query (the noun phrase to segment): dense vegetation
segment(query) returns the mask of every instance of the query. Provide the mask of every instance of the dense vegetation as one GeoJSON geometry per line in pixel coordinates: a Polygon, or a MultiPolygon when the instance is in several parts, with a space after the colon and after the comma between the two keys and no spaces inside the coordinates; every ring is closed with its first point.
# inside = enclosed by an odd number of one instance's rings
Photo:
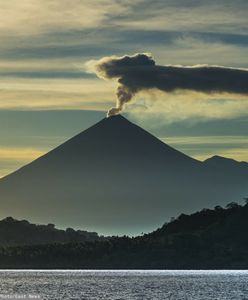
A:
{"type": "Polygon", "coordinates": [[[248,204],[241,206],[235,203],[230,203],[225,209],[219,206],[214,209],[205,209],[191,215],[181,215],[176,219],[158,229],[152,233],[137,237],[114,237],[99,241],[86,241],[78,243],[54,244],[12,247],[2,247],[0,250],[0,268],[64,268],[129,269],[230,269],[248,269],[248,236],[246,232],[248,225],[248,204]]]}
{"type": "Polygon", "coordinates": [[[97,233],[78,230],[77,231],[71,228],[67,228],[66,230],[60,230],[56,228],[54,224],[40,225],[32,224],[25,220],[16,220],[11,217],[8,217],[0,221],[0,246],[13,246],[42,244],[59,243],[80,242],[101,240],[103,237],[99,237],[97,233]]]}

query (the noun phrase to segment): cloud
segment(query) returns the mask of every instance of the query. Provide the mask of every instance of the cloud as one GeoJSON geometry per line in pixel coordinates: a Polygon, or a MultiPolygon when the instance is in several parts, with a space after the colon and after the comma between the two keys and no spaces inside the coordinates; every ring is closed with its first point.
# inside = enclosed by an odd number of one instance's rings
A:
{"type": "Polygon", "coordinates": [[[93,29],[103,27],[142,29],[150,30],[153,29],[177,30],[186,32],[191,31],[198,31],[240,32],[242,33],[247,31],[247,18],[246,14],[248,5],[246,0],[221,0],[217,1],[207,0],[200,0],[196,1],[188,0],[156,0],[152,1],[146,0],[126,1],[105,0],[97,1],[77,0],[73,1],[65,0],[44,0],[40,1],[36,0],[10,0],[8,1],[2,1],[0,9],[1,18],[0,25],[0,32],[7,32],[11,35],[19,35],[23,36],[32,34],[40,34],[46,32],[58,32],[68,30],[93,29]]]}
{"type": "Polygon", "coordinates": [[[44,148],[43,150],[31,148],[11,147],[3,147],[1,146],[0,150],[0,154],[1,160],[16,160],[21,162],[24,161],[30,161],[40,156],[45,153],[45,152],[44,148]]]}
{"type": "Polygon", "coordinates": [[[86,79],[82,80],[73,78],[74,79],[48,79],[42,78],[38,79],[30,78],[23,78],[14,77],[10,78],[2,78],[0,82],[0,109],[21,109],[19,110],[28,109],[32,110],[43,109],[84,109],[105,111],[110,104],[113,97],[115,86],[116,85],[112,82],[105,83],[95,79],[86,79]]]}
{"type": "Polygon", "coordinates": [[[182,121],[187,121],[193,124],[209,120],[233,119],[243,116],[248,116],[248,102],[246,96],[234,96],[230,94],[217,95],[211,94],[211,95],[189,91],[184,93],[176,92],[167,94],[157,91],[148,93],[141,92],[136,98],[135,103],[131,102],[126,108],[126,112],[137,120],[161,124],[169,124],[182,121]]]}
{"type": "Polygon", "coordinates": [[[95,1],[77,0],[73,1],[65,0],[44,0],[40,1],[34,0],[9,0],[1,3],[0,12],[1,16],[0,27],[0,32],[7,32],[11,35],[22,35],[22,36],[54,31],[62,31],[66,28],[68,30],[87,28],[96,28],[102,25],[109,17],[109,15],[116,14],[114,15],[125,13],[128,9],[129,1],[125,4],[115,1],[109,0],[95,1]]]}
{"type": "Polygon", "coordinates": [[[1,38],[0,53],[0,72],[1,82],[0,108],[23,108],[27,107],[31,109],[68,108],[75,108],[98,109],[96,102],[103,111],[112,99],[112,86],[106,86],[102,95],[102,85],[94,80],[95,89],[87,88],[84,82],[84,74],[80,75],[78,62],[108,55],[142,51],[153,52],[158,59],[159,64],[167,63],[176,64],[196,64],[200,63],[229,65],[233,67],[248,66],[245,30],[247,26],[246,15],[248,1],[238,0],[234,2],[229,0],[212,1],[178,0],[158,0],[116,1],[112,0],[92,1],[46,0],[42,1],[32,0],[10,0],[1,4],[0,11],[2,17],[0,21],[0,34],[1,38]],[[73,82],[78,83],[82,87],[75,87],[74,91],[70,88],[66,91],[56,90],[59,84],[68,86],[73,82]],[[38,89],[34,91],[37,84],[37,78],[53,78],[46,88],[44,80],[40,81],[40,95],[38,89]],[[30,79],[24,88],[18,89],[23,83],[23,78],[30,79]],[[73,79],[81,77],[81,81],[73,79]],[[235,39],[239,43],[232,43],[235,39]],[[11,83],[13,90],[9,88],[11,83]]]}
{"type": "MultiPolygon", "coordinates": [[[[227,136],[220,136],[217,135],[213,136],[179,136],[175,137],[173,136],[161,138],[165,143],[189,147],[193,145],[200,145],[198,146],[204,145],[204,147],[207,145],[215,148],[217,144],[217,146],[229,147],[233,148],[235,146],[243,146],[248,147],[248,143],[247,136],[238,136],[240,135],[231,136],[225,135],[227,136]]],[[[248,152],[247,155],[248,157],[248,152]]]]}
{"type": "Polygon", "coordinates": [[[142,91],[148,91],[156,89],[167,93],[171,93],[184,90],[209,94],[220,94],[224,93],[229,94],[248,95],[248,69],[229,68],[220,66],[198,65],[190,66],[168,65],[156,65],[155,60],[148,54],[140,53],[130,56],[126,55],[121,57],[104,57],[97,61],[90,61],[86,64],[86,68],[95,72],[99,78],[108,79],[117,78],[119,84],[117,90],[117,102],[115,108],[110,109],[107,115],[113,115],[122,111],[126,103],[130,102],[134,95],[142,91]]]}

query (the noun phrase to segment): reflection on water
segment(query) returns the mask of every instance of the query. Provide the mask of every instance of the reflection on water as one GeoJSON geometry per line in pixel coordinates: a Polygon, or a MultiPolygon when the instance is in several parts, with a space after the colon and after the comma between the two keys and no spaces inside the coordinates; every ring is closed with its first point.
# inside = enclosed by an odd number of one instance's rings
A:
{"type": "Polygon", "coordinates": [[[140,299],[157,299],[155,300],[176,299],[203,300],[214,299],[248,299],[248,271],[142,271],[55,271],[45,271],[7,270],[5,271],[0,271],[0,299],[7,299],[7,297],[14,299],[104,299],[116,300],[127,299],[133,300],[140,299]]]}

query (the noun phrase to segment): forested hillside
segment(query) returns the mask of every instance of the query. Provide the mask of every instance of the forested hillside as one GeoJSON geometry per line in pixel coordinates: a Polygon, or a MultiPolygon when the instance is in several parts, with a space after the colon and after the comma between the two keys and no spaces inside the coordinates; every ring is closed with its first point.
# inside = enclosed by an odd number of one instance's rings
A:
{"type": "Polygon", "coordinates": [[[164,225],[159,229],[149,234],[131,238],[126,236],[122,237],[114,237],[97,241],[90,241],[86,239],[84,242],[62,243],[40,245],[12,247],[2,247],[0,250],[0,268],[44,268],[107,269],[227,269],[248,269],[248,238],[247,234],[248,222],[248,204],[241,206],[235,203],[231,203],[225,208],[218,206],[213,209],[204,209],[191,215],[187,215],[181,214],[179,217],[164,225]]]}

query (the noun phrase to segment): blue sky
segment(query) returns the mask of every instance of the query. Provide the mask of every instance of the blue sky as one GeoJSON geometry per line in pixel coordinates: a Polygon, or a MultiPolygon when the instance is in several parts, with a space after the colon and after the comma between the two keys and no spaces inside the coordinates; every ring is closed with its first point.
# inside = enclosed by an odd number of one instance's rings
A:
{"type": "MultiPolygon", "coordinates": [[[[247,0],[216,0],[158,0],[152,1],[142,0],[132,1],[104,0],[100,1],[68,0],[10,0],[1,2],[0,39],[0,176],[4,176],[24,164],[48,151],[66,139],[86,128],[104,117],[106,112],[115,102],[116,82],[102,80],[86,72],[85,63],[105,56],[130,54],[146,52],[151,53],[159,64],[193,65],[202,64],[221,65],[231,67],[248,68],[247,48],[248,44],[248,23],[247,18],[248,4],[247,0]]],[[[129,119],[139,124],[169,144],[186,153],[200,159],[216,154],[248,161],[247,128],[248,100],[245,96],[221,95],[208,96],[197,93],[178,93],[171,95],[160,93],[138,94],[131,104],[126,107],[125,114],[129,119]]]]}

